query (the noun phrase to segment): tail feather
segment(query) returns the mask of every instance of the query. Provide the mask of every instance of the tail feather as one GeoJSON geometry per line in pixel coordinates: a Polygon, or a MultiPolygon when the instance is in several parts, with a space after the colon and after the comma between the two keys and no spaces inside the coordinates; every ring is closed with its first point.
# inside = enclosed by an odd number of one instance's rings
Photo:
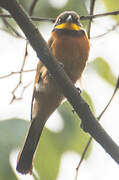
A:
{"type": "Polygon", "coordinates": [[[28,132],[27,139],[26,137],[25,143],[22,150],[21,151],[18,156],[18,160],[16,170],[21,173],[23,174],[27,174],[28,173],[32,174],[32,163],[34,154],[39,141],[39,139],[41,135],[43,128],[45,124],[45,121],[40,119],[40,121],[38,118],[34,118],[32,122],[28,132]],[[40,123],[37,122],[39,121],[40,123]]]}
{"type": "Polygon", "coordinates": [[[37,98],[41,99],[40,100],[40,101],[35,99],[32,110],[33,112],[32,118],[31,125],[29,129],[28,134],[26,138],[25,143],[21,152],[19,153],[17,166],[16,169],[19,172],[23,174],[27,174],[28,173],[32,174],[32,163],[34,155],[36,149],[44,126],[46,121],[49,117],[59,105],[61,102],[63,98],[63,95],[58,92],[59,93],[53,92],[50,93],[52,94],[41,93],[41,94],[39,93],[37,98]]]}

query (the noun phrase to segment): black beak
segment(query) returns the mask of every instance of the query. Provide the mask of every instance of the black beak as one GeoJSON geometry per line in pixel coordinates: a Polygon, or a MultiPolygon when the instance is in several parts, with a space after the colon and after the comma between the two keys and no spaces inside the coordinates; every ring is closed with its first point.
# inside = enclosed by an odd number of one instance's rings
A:
{"type": "Polygon", "coordinates": [[[66,20],[66,22],[70,23],[73,22],[72,17],[73,16],[69,15],[66,20]]]}

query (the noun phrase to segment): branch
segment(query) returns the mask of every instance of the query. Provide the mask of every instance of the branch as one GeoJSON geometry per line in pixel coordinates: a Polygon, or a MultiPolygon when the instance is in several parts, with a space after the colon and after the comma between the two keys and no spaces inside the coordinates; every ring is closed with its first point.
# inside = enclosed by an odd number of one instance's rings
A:
{"type": "Polygon", "coordinates": [[[91,136],[88,140],[88,141],[85,147],[81,156],[81,158],[76,169],[76,173],[75,180],[77,180],[78,176],[78,172],[81,165],[83,161],[89,147],[92,141],[92,137],[91,136]]]}
{"type": "MultiPolygon", "coordinates": [[[[91,136],[88,140],[88,141],[85,147],[81,156],[81,158],[78,165],[76,169],[76,173],[75,180],[77,180],[78,175],[78,171],[82,163],[84,158],[91,143],[93,139],[91,136]]],[[[104,109],[100,114],[97,119],[98,119],[99,122],[101,118],[111,103],[116,93],[119,88],[119,76],[117,80],[116,86],[112,95],[109,101],[104,109]]]]}
{"type": "Polygon", "coordinates": [[[29,12],[30,17],[33,13],[35,7],[38,1],[39,0],[33,0],[33,1],[30,7],[29,12]]]}
{"type": "MultiPolygon", "coordinates": [[[[76,173],[75,180],[77,180],[78,176],[78,172],[81,164],[82,163],[87,151],[90,144],[92,140],[92,137],[90,137],[84,149],[80,160],[78,165],[76,169],[76,173]]],[[[93,15],[94,11],[95,4],[96,0],[91,0],[90,3],[91,1],[90,10],[90,15],[93,15]]],[[[87,31],[88,37],[90,40],[90,36],[92,21],[92,17],[89,21],[88,32],[87,31]]]]}
{"type": "Polygon", "coordinates": [[[116,86],[112,95],[109,101],[104,109],[98,117],[97,119],[100,120],[103,115],[111,103],[116,93],[119,88],[119,76],[117,80],[116,86]]]}
{"type": "MultiPolygon", "coordinates": [[[[0,79],[3,79],[11,76],[16,74],[20,74],[22,72],[20,71],[15,71],[17,72],[12,72],[8,74],[1,76],[0,75],[0,79]]],[[[23,70],[22,73],[26,73],[36,71],[36,69],[31,69],[27,70],[23,70]]]]}
{"type": "MultiPolygon", "coordinates": [[[[95,3],[96,0],[92,0],[91,3],[92,1],[90,8],[90,15],[93,15],[95,3]]],[[[89,21],[88,33],[88,37],[90,40],[90,34],[92,21],[92,17],[89,21]]]]}
{"type": "Polygon", "coordinates": [[[18,37],[24,39],[26,39],[12,26],[4,17],[4,21],[3,19],[5,26],[6,24],[7,28],[9,28],[13,31],[17,38],[18,37]]]}
{"type": "Polygon", "coordinates": [[[117,30],[115,29],[119,26],[119,22],[117,23],[111,27],[111,28],[107,30],[107,32],[102,33],[104,34],[97,35],[93,37],[90,38],[92,39],[101,38],[102,37],[115,30],[117,30]]]}
{"type": "MultiPolygon", "coordinates": [[[[15,35],[20,38],[23,38],[24,39],[24,37],[22,37],[22,35],[9,23],[6,18],[2,17],[2,20],[5,26],[11,30],[12,30],[15,35]]],[[[4,13],[2,11],[2,7],[0,10],[0,13],[4,13]]]]}
{"type": "MultiPolygon", "coordinates": [[[[24,57],[23,61],[20,71],[19,75],[20,74],[19,80],[15,88],[13,89],[12,94],[12,98],[10,102],[10,104],[13,103],[14,100],[21,99],[21,97],[19,98],[16,97],[15,93],[16,91],[22,83],[23,70],[25,65],[27,55],[28,55],[27,49],[28,43],[28,41],[26,41],[26,44],[24,57]]],[[[22,88],[24,89],[23,91],[23,93],[26,88],[22,88]]]]}
{"type": "MultiPolygon", "coordinates": [[[[117,11],[113,11],[105,13],[97,14],[94,15],[80,16],[80,18],[82,21],[87,20],[98,18],[104,17],[112,15],[115,16],[115,15],[119,15],[119,10],[117,11]]],[[[30,19],[34,21],[46,21],[55,22],[56,18],[52,18],[42,17],[29,16],[30,19]]],[[[13,17],[9,14],[1,14],[0,12],[0,17],[8,18],[12,18],[13,17]]]]}
{"type": "Polygon", "coordinates": [[[93,15],[81,16],[80,19],[83,20],[93,19],[97,18],[104,17],[112,15],[115,16],[115,15],[119,15],[119,10],[115,11],[113,11],[105,13],[97,14],[93,15]]]}
{"type": "MultiPolygon", "coordinates": [[[[46,21],[55,22],[56,19],[54,18],[41,17],[29,16],[31,20],[36,21],[46,21]]],[[[9,14],[4,14],[0,13],[0,17],[9,18],[14,18],[9,14]]]]}
{"type": "MultiPolygon", "coordinates": [[[[19,87],[22,83],[23,71],[25,64],[26,58],[28,54],[28,41],[26,41],[26,44],[24,57],[22,65],[19,73],[20,75],[19,80],[15,88],[13,89],[12,94],[12,98],[10,104],[13,103],[14,100],[21,100],[23,96],[23,94],[25,90],[31,83],[29,83],[25,86],[22,88],[22,91],[20,97],[16,97],[15,93],[19,87]]],[[[37,2],[37,0],[33,0],[33,2],[30,7],[29,14],[32,15],[34,9],[37,2]]],[[[7,24],[8,25],[10,26],[7,27],[11,26],[8,24],[5,18],[4,20],[7,24]]],[[[19,34],[17,33],[16,32],[18,31],[15,31],[16,35],[17,34],[17,35],[19,38],[19,34]]],[[[11,74],[8,76],[13,75],[13,73],[11,74]]]]}
{"type": "Polygon", "coordinates": [[[101,126],[96,119],[92,113],[90,109],[88,104],[84,101],[76,87],[74,86],[72,82],[68,77],[63,68],[57,61],[55,57],[53,57],[44,40],[38,30],[32,23],[29,17],[28,16],[15,0],[11,0],[9,4],[9,0],[0,0],[0,6],[1,6],[9,11],[20,27],[23,31],[30,43],[33,48],[36,52],[39,58],[48,69],[51,74],[55,80],[60,86],[61,90],[64,95],[72,105],[75,110],[79,116],[82,122],[82,126],[85,132],[87,132],[104,148],[107,153],[109,153],[112,158],[118,163],[119,163],[119,148],[116,144],[101,126]]]}

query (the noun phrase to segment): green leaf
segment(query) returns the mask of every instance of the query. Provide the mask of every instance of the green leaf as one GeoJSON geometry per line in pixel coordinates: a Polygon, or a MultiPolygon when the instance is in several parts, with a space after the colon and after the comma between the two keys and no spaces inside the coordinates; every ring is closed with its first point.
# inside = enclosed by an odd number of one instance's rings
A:
{"type": "MultiPolygon", "coordinates": [[[[38,173],[39,177],[40,175],[40,180],[56,180],[59,170],[61,158],[63,154],[64,153],[68,151],[72,151],[76,152],[81,155],[88,140],[89,135],[88,134],[83,132],[83,131],[80,127],[80,120],[76,114],[77,113],[72,113],[72,109],[71,105],[67,102],[64,102],[58,109],[58,110],[60,114],[63,119],[64,125],[63,129],[59,132],[53,132],[44,127],[44,129],[38,146],[34,163],[35,168],[38,173]]],[[[4,179],[15,180],[17,179],[12,170],[11,166],[9,162],[9,158],[11,151],[19,147],[20,146],[21,147],[24,141],[24,137],[27,131],[28,125],[28,123],[23,120],[12,119],[8,120],[0,121],[0,154],[0,179],[4,179]]],[[[92,107],[93,109],[92,103],[90,97],[85,93],[87,92],[83,92],[82,94],[92,107]]],[[[91,145],[86,156],[86,158],[89,156],[91,149],[91,145]]]]}
{"type": "Polygon", "coordinates": [[[7,180],[7,179],[11,180],[15,180],[17,179],[12,170],[10,164],[9,160],[9,156],[12,150],[16,149],[22,142],[23,144],[24,135],[27,130],[27,127],[28,123],[26,121],[17,119],[12,119],[8,120],[0,121],[0,179],[3,180],[7,180]]]}
{"type": "Polygon", "coordinates": [[[39,145],[38,146],[36,155],[34,163],[36,169],[39,176],[40,176],[40,180],[55,180],[57,176],[59,169],[61,156],[60,149],[57,149],[57,144],[55,140],[56,133],[54,133],[45,128],[44,127],[43,133],[40,139],[39,145]]]}
{"type": "MultiPolygon", "coordinates": [[[[78,116],[74,111],[74,113],[72,112],[73,108],[72,107],[68,102],[69,101],[65,102],[62,106],[60,106],[59,110],[60,114],[62,117],[64,121],[64,128],[62,132],[63,133],[61,138],[65,139],[64,138],[64,137],[66,138],[65,141],[64,147],[64,151],[69,150],[74,151],[80,154],[81,155],[83,151],[85,146],[87,143],[89,136],[88,134],[83,131],[80,127],[81,122],[79,117],[78,116]]],[[[89,155],[90,150],[89,150],[87,155],[89,155]]]]}
{"type": "Polygon", "coordinates": [[[103,58],[99,57],[97,58],[92,62],[90,64],[91,68],[92,66],[96,72],[100,77],[113,86],[115,86],[116,82],[116,78],[109,65],[103,58]]]}

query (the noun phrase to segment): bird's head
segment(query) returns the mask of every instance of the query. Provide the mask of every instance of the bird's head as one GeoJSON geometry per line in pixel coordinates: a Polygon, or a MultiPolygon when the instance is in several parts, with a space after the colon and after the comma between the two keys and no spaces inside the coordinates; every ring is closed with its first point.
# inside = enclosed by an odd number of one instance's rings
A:
{"type": "Polygon", "coordinates": [[[80,18],[80,17],[76,12],[72,11],[66,11],[62,13],[57,17],[54,27],[54,30],[63,29],[68,30],[79,31],[81,29],[80,18]]]}

